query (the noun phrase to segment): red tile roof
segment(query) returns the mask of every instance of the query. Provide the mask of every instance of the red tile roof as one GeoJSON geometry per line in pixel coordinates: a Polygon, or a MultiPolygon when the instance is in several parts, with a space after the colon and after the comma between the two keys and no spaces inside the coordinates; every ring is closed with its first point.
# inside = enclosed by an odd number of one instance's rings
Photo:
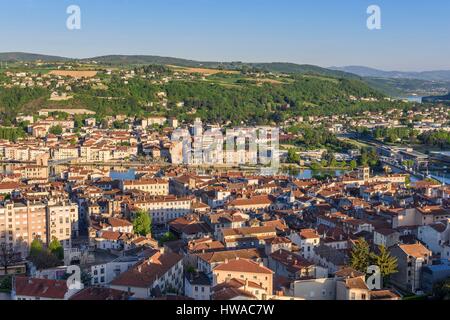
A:
{"type": "Polygon", "coordinates": [[[114,286],[123,286],[130,287],[147,288],[151,287],[155,280],[159,278],[169,271],[173,267],[182,260],[182,256],[169,252],[164,254],[157,252],[156,254],[139,264],[138,264],[131,269],[123,273],[113,280],[111,284],[114,286]]]}
{"type": "Polygon", "coordinates": [[[68,290],[66,281],[42,279],[25,277],[15,277],[15,289],[16,295],[21,296],[34,297],[56,299],[64,299],[65,295],[68,290]]]}
{"type": "Polygon", "coordinates": [[[95,287],[90,287],[84,289],[72,296],[69,300],[93,300],[97,301],[104,300],[128,300],[134,294],[123,291],[113,289],[109,288],[95,287]]]}
{"type": "Polygon", "coordinates": [[[270,269],[250,260],[242,259],[235,259],[237,260],[232,260],[219,265],[213,271],[224,271],[241,272],[247,273],[270,274],[275,273],[270,269]]]}

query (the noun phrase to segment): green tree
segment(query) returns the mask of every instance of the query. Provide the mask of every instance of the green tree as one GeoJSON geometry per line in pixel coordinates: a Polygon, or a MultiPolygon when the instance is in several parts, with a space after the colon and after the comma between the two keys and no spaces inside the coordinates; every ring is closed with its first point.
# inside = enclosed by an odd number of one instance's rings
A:
{"type": "Polygon", "coordinates": [[[388,281],[390,276],[398,272],[397,268],[398,268],[397,260],[396,258],[391,256],[390,253],[385,246],[381,245],[380,247],[379,245],[379,253],[377,254],[373,253],[371,254],[372,262],[373,264],[378,266],[380,268],[381,274],[384,280],[384,281],[388,281]]]}
{"type": "Polygon", "coordinates": [[[30,256],[35,256],[43,252],[44,251],[43,244],[41,240],[37,238],[35,238],[32,242],[30,246],[30,256]]]}
{"type": "Polygon", "coordinates": [[[371,262],[371,258],[370,249],[369,245],[364,238],[360,238],[356,243],[353,248],[351,252],[351,264],[352,268],[361,272],[366,273],[369,266],[371,262]]]}
{"type": "Polygon", "coordinates": [[[56,267],[61,265],[61,260],[54,254],[48,249],[44,248],[42,241],[38,237],[31,242],[30,248],[30,252],[29,259],[39,270],[56,267]]]}
{"type": "Polygon", "coordinates": [[[442,300],[446,300],[446,301],[450,300],[450,278],[436,284],[435,285],[433,288],[433,296],[438,299],[442,300]]]}
{"type": "Polygon", "coordinates": [[[146,236],[150,234],[151,232],[151,227],[152,223],[150,215],[147,212],[143,211],[138,211],[133,222],[133,224],[134,232],[142,236],[146,236]]]}
{"type": "Polygon", "coordinates": [[[49,133],[55,135],[61,135],[63,132],[63,128],[59,125],[55,125],[57,126],[54,126],[49,129],[49,133]]]}
{"type": "Polygon", "coordinates": [[[333,156],[329,162],[329,167],[333,168],[337,168],[339,164],[338,163],[335,157],[333,156]]]}
{"type": "Polygon", "coordinates": [[[1,279],[0,280],[0,292],[2,291],[6,292],[10,292],[12,289],[12,276],[5,276],[1,279]]]}
{"type": "Polygon", "coordinates": [[[356,169],[358,165],[356,160],[352,160],[350,163],[350,167],[353,171],[354,170],[356,169]]]}
{"type": "Polygon", "coordinates": [[[407,187],[408,185],[408,188],[411,184],[411,176],[409,175],[407,175],[405,179],[405,183],[407,187]]]}
{"type": "Polygon", "coordinates": [[[177,240],[177,237],[173,234],[170,232],[168,232],[164,234],[161,238],[159,242],[162,244],[164,244],[164,243],[177,240]]]}
{"type": "Polygon", "coordinates": [[[53,254],[48,250],[43,250],[43,251],[30,255],[29,259],[36,267],[36,268],[40,270],[45,269],[57,267],[61,265],[62,265],[62,263],[60,259],[53,254]]]}
{"type": "Polygon", "coordinates": [[[49,247],[50,252],[56,256],[59,260],[63,260],[64,258],[64,249],[63,247],[56,237],[53,237],[52,241],[50,242],[49,247]]]}
{"type": "Polygon", "coordinates": [[[288,151],[288,157],[287,159],[288,163],[293,163],[297,164],[300,163],[300,156],[299,156],[294,148],[290,148],[288,151]]]}

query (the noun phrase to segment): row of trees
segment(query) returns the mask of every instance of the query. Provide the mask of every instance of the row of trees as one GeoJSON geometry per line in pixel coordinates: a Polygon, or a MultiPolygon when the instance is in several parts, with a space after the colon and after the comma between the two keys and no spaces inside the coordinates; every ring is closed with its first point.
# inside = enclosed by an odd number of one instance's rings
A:
{"type": "Polygon", "coordinates": [[[378,128],[375,130],[373,135],[375,139],[382,140],[389,143],[394,143],[400,141],[404,141],[413,142],[417,140],[417,136],[420,135],[418,131],[408,127],[400,127],[396,128],[378,128]]]}
{"type": "Polygon", "coordinates": [[[426,132],[422,134],[419,136],[419,140],[424,144],[430,146],[436,146],[441,148],[442,149],[448,148],[450,145],[450,132],[449,132],[441,130],[437,131],[432,131],[426,132]]]}
{"type": "Polygon", "coordinates": [[[43,269],[56,267],[61,265],[62,261],[64,258],[64,250],[60,242],[54,237],[48,246],[49,247],[45,247],[43,243],[40,239],[36,238],[32,242],[30,246],[30,250],[29,257],[30,261],[39,269],[43,269]]]}
{"type": "Polygon", "coordinates": [[[0,140],[4,140],[15,141],[20,138],[24,137],[26,134],[26,132],[21,128],[4,127],[0,127],[0,140]]]}
{"type": "Polygon", "coordinates": [[[376,139],[381,140],[388,143],[395,143],[400,142],[418,144],[422,144],[427,146],[431,146],[438,147],[442,149],[448,148],[450,145],[450,132],[440,130],[428,131],[420,134],[420,132],[410,127],[399,127],[397,128],[377,128],[372,132],[366,128],[358,128],[358,133],[365,135],[369,135],[376,139]]]}
{"type": "Polygon", "coordinates": [[[355,147],[337,138],[336,135],[329,131],[326,127],[322,126],[312,126],[308,124],[298,124],[292,126],[287,129],[288,132],[297,136],[298,138],[288,142],[294,145],[303,150],[312,150],[324,148],[337,152],[345,151],[355,147]]]}

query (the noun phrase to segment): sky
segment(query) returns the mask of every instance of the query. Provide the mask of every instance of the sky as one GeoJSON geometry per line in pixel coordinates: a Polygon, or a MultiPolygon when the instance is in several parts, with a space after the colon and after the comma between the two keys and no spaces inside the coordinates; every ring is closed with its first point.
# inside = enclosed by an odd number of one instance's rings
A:
{"type": "Polygon", "coordinates": [[[83,58],[111,54],[142,54],[168,56],[205,61],[286,62],[324,66],[362,65],[386,70],[421,71],[427,70],[450,69],[450,1],[446,0],[235,0],[15,0],[0,0],[0,52],[30,52],[78,58],[83,58]],[[81,30],[70,30],[66,27],[67,9],[71,5],[79,5],[81,12],[81,30]],[[369,5],[378,5],[381,10],[381,30],[368,30],[366,22],[369,16],[367,9],[369,5]]]}

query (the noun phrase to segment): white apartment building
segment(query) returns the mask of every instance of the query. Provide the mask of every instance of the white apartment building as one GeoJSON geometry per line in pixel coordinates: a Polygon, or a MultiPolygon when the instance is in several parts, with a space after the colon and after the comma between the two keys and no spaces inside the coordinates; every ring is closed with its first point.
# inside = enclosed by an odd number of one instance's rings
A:
{"type": "Polygon", "coordinates": [[[63,146],[57,148],[52,150],[52,159],[57,160],[75,159],[79,158],[79,149],[78,147],[70,146],[61,147],[63,146]]]}
{"type": "Polygon", "coordinates": [[[447,250],[448,250],[450,238],[450,219],[428,225],[419,227],[418,232],[418,238],[421,242],[425,244],[427,248],[435,254],[439,255],[444,258],[448,258],[445,255],[447,250]]]}
{"type": "Polygon", "coordinates": [[[290,235],[289,239],[301,249],[300,253],[302,257],[308,260],[314,258],[314,248],[320,246],[320,237],[317,232],[313,229],[302,229],[299,233],[295,232],[290,235]]]}
{"type": "Polygon", "coordinates": [[[155,196],[165,196],[169,195],[169,183],[167,180],[159,179],[143,179],[139,180],[130,180],[122,181],[120,187],[123,192],[131,190],[137,190],[145,192],[155,196]]]}
{"type": "Polygon", "coordinates": [[[191,198],[186,197],[180,198],[173,196],[160,196],[148,200],[136,202],[133,204],[140,209],[148,211],[152,218],[152,221],[156,224],[165,224],[172,220],[185,216],[192,213],[192,202],[191,198]]]}
{"type": "Polygon", "coordinates": [[[79,228],[78,221],[79,218],[78,213],[78,205],[67,201],[52,201],[48,203],[47,210],[47,219],[48,223],[47,227],[48,241],[50,242],[54,238],[58,239],[62,243],[64,247],[70,247],[70,240],[74,237],[78,236],[79,232],[79,228]]]}

